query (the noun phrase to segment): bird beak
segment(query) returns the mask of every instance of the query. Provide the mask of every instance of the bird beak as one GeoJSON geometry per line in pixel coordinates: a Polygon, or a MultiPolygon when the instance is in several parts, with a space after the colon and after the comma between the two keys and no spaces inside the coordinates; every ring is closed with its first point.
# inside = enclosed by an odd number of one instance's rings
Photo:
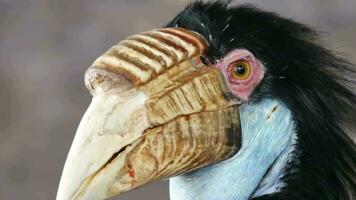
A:
{"type": "Polygon", "coordinates": [[[206,47],[205,41],[200,35],[187,30],[175,28],[166,28],[151,31],[130,37],[117,44],[96,60],[88,70],[85,79],[86,85],[93,96],[91,103],[80,123],[65,164],[57,195],[57,200],[82,199],[105,199],[136,188],[147,183],[186,173],[199,168],[216,163],[231,157],[238,151],[240,144],[239,100],[232,96],[225,84],[224,78],[217,69],[204,65],[199,59],[206,47]]]}

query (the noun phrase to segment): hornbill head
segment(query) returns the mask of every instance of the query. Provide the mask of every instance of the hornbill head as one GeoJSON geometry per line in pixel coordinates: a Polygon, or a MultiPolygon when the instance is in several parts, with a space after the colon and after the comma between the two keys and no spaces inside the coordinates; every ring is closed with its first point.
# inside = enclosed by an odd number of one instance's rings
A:
{"type": "Polygon", "coordinates": [[[85,80],[86,86],[93,95],[93,99],[78,128],[64,168],[57,196],[57,200],[78,199],[104,199],[136,188],[150,182],[170,178],[170,199],[240,199],[348,199],[355,195],[356,181],[356,157],[355,144],[346,134],[342,126],[349,113],[355,112],[356,96],[345,86],[345,82],[353,84],[353,72],[347,62],[335,56],[328,50],[322,47],[317,40],[317,33],[305,26],[271,13],[262,11],[250,6],[229,6],[227,2],[193,2],[165,27],[132,36],[118,43],[96,60],[86,73],[85,80]]]}

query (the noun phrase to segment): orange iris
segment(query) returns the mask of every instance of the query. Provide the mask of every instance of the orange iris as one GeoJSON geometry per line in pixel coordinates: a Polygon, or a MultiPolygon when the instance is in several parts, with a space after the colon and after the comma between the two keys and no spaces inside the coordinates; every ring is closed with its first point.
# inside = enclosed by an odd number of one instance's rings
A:
{"type": "Polygon", "coordinates": [[[244,80],[248,78],[251,74],[251,67],[249,63],[249,62],[242,60],[235,62],[230,65],[230,72],[229,72],[231,77],[238,80],[244,80]]]}

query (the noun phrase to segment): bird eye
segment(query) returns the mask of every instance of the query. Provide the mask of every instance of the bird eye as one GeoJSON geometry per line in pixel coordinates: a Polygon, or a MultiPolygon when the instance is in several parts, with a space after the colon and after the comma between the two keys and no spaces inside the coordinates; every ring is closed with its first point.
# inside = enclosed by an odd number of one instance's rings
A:
{"type": "Polygon", "coordinates": [[[249,77],[251,73],[251,68],[250,63],[244,60],[239,60],[239,61],[232,63],[229,68],[230,77],[231,77],[234,79],[240,80],[244,80],[248,78],[250,78],[249,77]]]}

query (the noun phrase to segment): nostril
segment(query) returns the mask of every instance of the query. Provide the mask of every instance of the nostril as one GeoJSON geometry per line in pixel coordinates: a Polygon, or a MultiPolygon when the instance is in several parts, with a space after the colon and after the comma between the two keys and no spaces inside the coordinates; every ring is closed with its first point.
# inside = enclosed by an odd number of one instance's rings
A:
{"type": "Polygon", "coordinates": [[[131,81],[120,75],[112,72],[101,69],[95,68],[96,67],[92,67],[87,70],[87,71],[85,75],[85,84],[90,93],[93,95],[97,94],[101,92],[105,92],[110,90],[114,90],[118,92],[121,92],[126,91],[134,87],[131,81]]]}
{"type": "Polygon", "coordinates": [[[201,62],[205,65],[207,65],[207,66],[212,64],[210,60],[207,56],[203,55],[201,55],[200,58],[201,62]]]}

